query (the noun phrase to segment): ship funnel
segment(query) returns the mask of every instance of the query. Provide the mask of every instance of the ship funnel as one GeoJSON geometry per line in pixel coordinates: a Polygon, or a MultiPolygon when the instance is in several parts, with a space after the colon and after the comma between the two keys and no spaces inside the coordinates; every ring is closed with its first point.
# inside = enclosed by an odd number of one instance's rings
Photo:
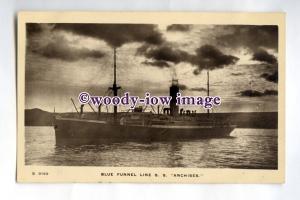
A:
{"type": "Polygon", "coordinates": [[[176,105],[176,101],[177,93],[179,93],[179,86],[178,79],[172,79],[172,83],[170,87],[170,95],[172,98],[170,104],[170,115],[173,116],[177,116],[179,111],[179,107],[180,106],[176,105]]]}

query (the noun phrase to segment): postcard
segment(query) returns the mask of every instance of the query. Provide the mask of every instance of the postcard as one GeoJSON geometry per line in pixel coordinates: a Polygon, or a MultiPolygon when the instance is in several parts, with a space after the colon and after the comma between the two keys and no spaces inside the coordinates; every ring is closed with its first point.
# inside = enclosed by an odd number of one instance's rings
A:
{"type": "Polygon", "coordinates": [[[285,178],[285,13],[229,13],[173,12],[20,12],[18,16],[18,53],[17,80],[18,112],[17,155],[17,182],[109,182],[142,183],[284,183],[285,178]]]}

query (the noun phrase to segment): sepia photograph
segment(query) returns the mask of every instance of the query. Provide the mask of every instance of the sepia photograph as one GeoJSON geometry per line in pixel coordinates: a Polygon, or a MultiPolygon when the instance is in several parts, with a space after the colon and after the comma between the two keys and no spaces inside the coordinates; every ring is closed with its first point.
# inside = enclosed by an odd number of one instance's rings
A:
{"type": "MultiPolygon", "coordinates": [[[[283,181],[283,125],[279,125],[283,115],[280,105],[285,94],[281,87],[284,81],[284,51],[279,34],[282,30],[282,15],[270,14],[259,22],[260,17],[253,14],[244,15],[250,22],[239,20],[227,24],[225,17],[204,14],[193,20],[178,21],[174,20],[154,20],[159,14],[144,21],[151,13],[143,14],[140,18],[130,21],[132,14],[124,15],[124,20],[117,21],[122,14],[115,14],[114,20],[83,20],[71,22],[70,15],[55,21],[55,15],[30,13],[25,20],[19,21],[19,49],[18,83],[22,88],[18,88],[19,101],[18,114],[22,113],[19,122],[18,145],[18,174],[28,181],[48,178],[60,169],[94,167],[98,168],[97,177],[99,181],[113,181],[122,182],[124,176],[134,181],[139,177],[151,177],[143,182],[169,182],[186,182],[240,182],[233,178],[207,181],[210,176],[202,180],[206,169],[221,174],[226,170],[251,175],[260,171],[278,178],[275,181],[283,181]],[[144,169],[141,174],[133,169],[144,169]],[[156,173],[156,169],[166,171],[162,173],[156,173]],[[55,172],[51,172],[43,167],[49,167],[55,172]],[[27,168],[26,177],[22,175],[27,168]],[[252,16],[252,21],[257,19],[257,23],[251,23],[252,16]],[[31,16],[42,16],[40,19],[31,16]]],[[[259,178],[249,178],[249,182],[260,182],[259,178]]],[[[60,179],[66,181],[77,181],[69,177],[60,179]]],[[[190,19],[194,17],[187,14],[180,14],[190,19]]],[[[241,177],[241,181],[248,182],[246,177],[241,177]]],[[[89,181],[83,178],[78,181],[89,181]]]]}

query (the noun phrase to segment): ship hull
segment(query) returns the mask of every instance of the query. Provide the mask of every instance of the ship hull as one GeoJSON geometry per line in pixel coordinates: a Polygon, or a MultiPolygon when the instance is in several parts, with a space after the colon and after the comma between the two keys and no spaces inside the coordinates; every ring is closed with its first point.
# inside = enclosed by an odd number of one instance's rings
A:
{"type": "Polygon", "coordinates": [[[56,143],[57,145],[76,144],[96,144],[114,141],[142,141],[146,142],[176,140],[187,140],[205,138],[225,137],[230,135],[234,128],[233,126],[224,126],[220,127],[210,126],[186,126],[164,125],[153,125],[149,126],[137,125],[124,125],[108,123],[100,121],[92,120],[68,119],[55,119],[55,131],[56,143]]]}

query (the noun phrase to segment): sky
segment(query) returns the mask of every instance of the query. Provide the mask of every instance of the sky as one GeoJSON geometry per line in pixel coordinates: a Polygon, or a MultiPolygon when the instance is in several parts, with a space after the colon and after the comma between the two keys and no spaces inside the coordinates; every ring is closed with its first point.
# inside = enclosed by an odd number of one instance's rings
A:
{"type": "MultiPolygon", "coordinates": [[[[222,105],[216,108],[212,112],[256,112],[277,111],[278,95],[278,30],[277,26],[231,25],[200,25],[178,24],[45,24],[28,23],[26,27],[25,105],[27,109],[38,108],[48,111],[53,111],[54,107],[57,112],[70,112],[75,110],[70,100],[72,97],[79,108],[78,95],[82,90],[98,96],[107,95],[107,88],[113,84],[113,49],[116,48],[117,56],[117,82],[122,88],[119,93],[129,92],[133,95],[144,97],[145,92],[149,92],[153,95],[168,95],[172,79],[178,79],[182,95],[206,96],[207,70],[210,75],[210,96],[220,96],[222,100],[222,105]]],[[[202,108],[196,106],[185,108],[205,112],[202,108]]],[[[125,107],[119,107],[120,110],[125,111],[125,107]]]]}

